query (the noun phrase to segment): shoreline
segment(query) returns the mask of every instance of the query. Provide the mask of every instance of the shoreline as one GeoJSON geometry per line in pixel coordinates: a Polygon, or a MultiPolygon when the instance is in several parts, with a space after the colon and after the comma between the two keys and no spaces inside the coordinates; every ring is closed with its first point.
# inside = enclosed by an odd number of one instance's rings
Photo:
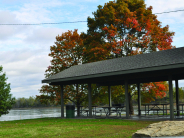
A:
{"type": "Polygon", "coordinates": [[[26,109],[24,110],[29,109],[49,109],[60,108],[62,107],[28,107],[24,108],[13,108],[10,110],[21,110],[26,109]]]}

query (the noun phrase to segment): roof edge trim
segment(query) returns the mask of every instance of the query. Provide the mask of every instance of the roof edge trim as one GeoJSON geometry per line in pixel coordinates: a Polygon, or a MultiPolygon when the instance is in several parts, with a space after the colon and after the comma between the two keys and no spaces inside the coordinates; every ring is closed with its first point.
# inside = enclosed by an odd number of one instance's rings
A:
{"type": "Polygon", "coordinates": [[[72,81],[76,80],[87,79],[99,77],[111,76],[116,75],[128,74],[135,73],[144,72],[151,71],[162,70],[169,69],[180,68],[184,67],[184,63],[180,63],[178,64],[174,64],[173,66],[173,64],[161,66],[152,67],[144,68],[135,69],[122,71],[110,72],[102,73],[98,74],[94,74],[81,76],[77,76],[66,78],[59,79],[47,80],[42,80],[42,83],[60,82],[64,82],[72,80],[72,81]]]}

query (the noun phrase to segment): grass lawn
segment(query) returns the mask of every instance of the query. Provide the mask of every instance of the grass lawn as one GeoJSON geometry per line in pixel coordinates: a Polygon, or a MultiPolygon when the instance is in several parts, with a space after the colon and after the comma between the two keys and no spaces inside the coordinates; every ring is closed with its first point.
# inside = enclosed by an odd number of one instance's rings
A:
{"type": "Polygon", "coordinates": [[[0,138],[8,137],[11,138],[32,137],[41,138],[52,137],[52,138],[56,137],[69,138],[88,138],[97,137],[101,138],[112,137],[131,138],[132,134],[138,130],[143,128],[149,125],[149,124],[158,122],[160,121],[135,121],[131,120],[111,119],[71,119],[51,118],[41,118],[37,119],[28,119],[24,120],[8,121],[1,121],[0,124],[0,138]]]}

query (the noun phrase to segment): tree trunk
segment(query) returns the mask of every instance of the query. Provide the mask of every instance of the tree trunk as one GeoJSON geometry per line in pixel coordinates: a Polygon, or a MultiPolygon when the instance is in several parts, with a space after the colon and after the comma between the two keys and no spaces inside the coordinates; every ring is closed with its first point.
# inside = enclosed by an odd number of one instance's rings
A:
{"type": "Polygon", "coordinates": [[[128,93],[129,101],[129,114],[132,115],[134,114],[133,105],[131,93],[128,93]]]}

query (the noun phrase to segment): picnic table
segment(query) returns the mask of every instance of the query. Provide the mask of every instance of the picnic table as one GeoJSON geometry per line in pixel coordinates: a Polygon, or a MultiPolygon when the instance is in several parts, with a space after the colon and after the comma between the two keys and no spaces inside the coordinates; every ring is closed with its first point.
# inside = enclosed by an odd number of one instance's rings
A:
{"type": "MultiPolygon", "coordinates": [[[[100,108],[104,108],[97,111],[97,107],[99,106],[93,105],[92,108],[92,112],[93,114],[91,115],[96,116],[96,113],[101,113],[102,116],[102,110],[104,110],[106,117],[106,118],[109,117],[110,114],[112,113],[116,113],[117,118],[119,113],[120,117],[121,117],[121,113],[126,106],[123,105],[119,106],[114,106],[110,107],[108,106],[102,107],[100,108]]],[[[89,110],[88,105],[86,108],[82,108],[85,107],[80,105],[79,108],[80,106],[80,115],[84,115],[84,113],[87,113],[87,116],[89,116],[89,110]]],[[[75,111],[77,111],[76,109],[75,111]]]]}
{"type": "MultiPolygon", "coordinates": [[[[92,108],[93,117],[95,115],[96,117],[96,107],[98,106],[93,105],[92,108]]],[[[88,117],[89,109],[84,109],[83,111],[87,113],[87,115],[88,117]]],[[[86,107],[88,108],[88,106],[86,107]]]]}
{"type": "Polygon", "coordinates": [[[157,114],[159,117],[158,112],[159,111],[163,111],[163,115],[164,115],[164,111],[166,111],[166,116],[167,114],[167,105],[169,105],[169,103],[160,103],[162,104],[158,103],[151,103],[147,104],[143,104],[141,105],[145,106],[145,115],[146,117],[147,112],[149,116],[149,112],[152,111],[153,111],[153,115],[155,110],[156,112],[157,110],[157,114]],[[163,108],[160,108],[159,105],[163,106],[163,108]],[[149,108],[146,108],[147,107],[149,108]]]}
{"type": "Polygon", "coordinates": [[[102,107],[103,108],[106,115],[106,118],[109,117],[109,115],[111,115],[111,113],[116,113],[116,117],[118,117],[118,113],[120,114],[120,117],[121,117],[121,112],[123,111],[123,108],[125,108],[125,106],[112,106],[112,107],[110,107],[108,106],[108,107],[102,107]],[[113,108],[115,108],[114,110],[113,108]],[[113,109],[113,110],[112,110],[113,109]],[[120,110],[119,110],[120,109],[120,110]]]}
{"type": "MultiPolygon", "coordinates": [[[[85,106],[81,106],[80,104],[79,108],[80,106],[80,114],[88,113],[87,114],[88,117],[89,110],[88,108],[87,110],[88,106],[84,109],[81,108],[85,106]]],[[[93,115],[96,115],[96,107],[98,106],[93,105],[92,107],[92,111],[93,115]]],[[[77,110],[76,109],[76,111],[77,111],[77,110]]]]}

